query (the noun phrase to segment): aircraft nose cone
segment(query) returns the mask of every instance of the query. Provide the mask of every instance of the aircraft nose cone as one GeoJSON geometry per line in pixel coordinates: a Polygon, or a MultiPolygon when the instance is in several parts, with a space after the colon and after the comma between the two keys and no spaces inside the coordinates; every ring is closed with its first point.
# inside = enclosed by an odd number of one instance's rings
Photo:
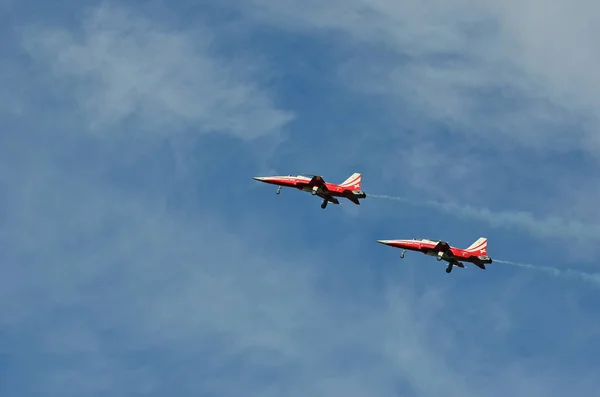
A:
{"type": "Polygon", "coordinates": [[[377,242],[385,245],[389,245],[390,244],[390,240],[377,240],[377,242]]]}
{"type": "Polygon", "coordinates": [[[261,181],[265,181],[266,177],[253,177],[254,180],[261,181]]]}

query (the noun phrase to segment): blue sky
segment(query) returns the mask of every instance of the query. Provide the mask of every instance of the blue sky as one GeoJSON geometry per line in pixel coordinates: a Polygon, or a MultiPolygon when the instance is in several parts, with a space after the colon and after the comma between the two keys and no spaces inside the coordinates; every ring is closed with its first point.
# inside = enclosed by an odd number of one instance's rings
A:
{"type": "Polygon", "coordinates": [[[597,2],[559,0],[542,8],[533,0],[474,6],[466,0],[411,2],[366,1],[226,0],[219,2],[159,1],[124,6],[116,3],[7,1],[1,4],[0,121],[0,394],[10,396],[331,396],[537,396],[592,395],[599,389],[600,279],[596,274],[599,236],[600,54],[593,40],[600,32],[592,17],[600,11],[597,2]],[[531,269],[495,263],[486,271],[457,269],[448,276],[433,258],[413,253],[400,260],[399,251],[376,243],[377,239],[426,237],[465,247],[481,236],[489,237],[489,253],[493,258],[534,265],[531,269]],[[365,192],[404,198],[407,202],[366,197],[360,207],[345,203],[322,210],[314,197],[287,189],[280,194],[250,178],[255,175],[317,173],[336,183],[355,172],[362,172],[365,192]],[[587,278],[549,272],[545,268],[583,272],[587,278]]]}

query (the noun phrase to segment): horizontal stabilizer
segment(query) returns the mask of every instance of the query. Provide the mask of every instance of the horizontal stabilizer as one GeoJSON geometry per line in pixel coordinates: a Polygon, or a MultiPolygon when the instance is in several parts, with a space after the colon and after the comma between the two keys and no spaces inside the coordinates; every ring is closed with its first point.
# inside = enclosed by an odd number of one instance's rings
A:
{"type": "Polygon", "coordinates": [[[359,198],[354,197],[353,195],[349,195],[345,197],[347,198],[355,204],[358,205],[360,205],[360,203],[358,199],[359,198]]]}

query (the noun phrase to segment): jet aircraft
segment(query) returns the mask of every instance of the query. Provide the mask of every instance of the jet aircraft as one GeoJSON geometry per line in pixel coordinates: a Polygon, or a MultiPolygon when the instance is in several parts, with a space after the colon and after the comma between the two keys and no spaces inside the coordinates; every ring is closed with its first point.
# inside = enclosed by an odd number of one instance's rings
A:
{"type": "Polygon", "coordinates": [[[407,240],[376,240],[382,244],[403,249],[399,257],[403,258],[407,250],[423,252],[425,255],[436,256],[438,261],[444,260],[448,262],[447,273],[451,272],[454,266],[465,268],[463,262],[467,262],[472,263],[484,270],[486,269],[485,264],[492,264],[492,260],[487,254],[487,238],[481,237],[466,249],[462,249],[450,246],[447,242],[438,240],[417,239],[407,240]]]}
{"type": "Polygon", "coordinates": [[[366,193],[361,190],[361,173],[354,173],[339,185],[327,182],[319,175],[305,174],[282,176],[271,176],[253,177],[254,180],[278,186],[276,194],[280,194],[282,187],[289,187],[308,192],[323,198],[321,208],[325,209],[328,203],[339,204],[339,200],[336,197],[346,198],[357,205],[360,205],[359,199],[365,199],[366,193]]]}

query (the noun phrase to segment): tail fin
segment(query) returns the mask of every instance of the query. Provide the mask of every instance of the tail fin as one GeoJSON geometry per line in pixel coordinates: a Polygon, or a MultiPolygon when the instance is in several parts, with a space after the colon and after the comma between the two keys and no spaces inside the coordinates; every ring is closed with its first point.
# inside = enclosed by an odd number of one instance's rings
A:
{"type": "Polygon", "coordinates": [[[348,188],[352,190],[360,190],[361,188],[361,174],[359,173],[354,173],[341,184],[339,185],[342,187],[348,188]]]}
{"type": "Polygon", "coordinates": [[[481,237],[478,239],[465,250],[467,251],[477,253],[481,255],[487,256],[487,245],[488,239],[483,237],[481,237]]]}

